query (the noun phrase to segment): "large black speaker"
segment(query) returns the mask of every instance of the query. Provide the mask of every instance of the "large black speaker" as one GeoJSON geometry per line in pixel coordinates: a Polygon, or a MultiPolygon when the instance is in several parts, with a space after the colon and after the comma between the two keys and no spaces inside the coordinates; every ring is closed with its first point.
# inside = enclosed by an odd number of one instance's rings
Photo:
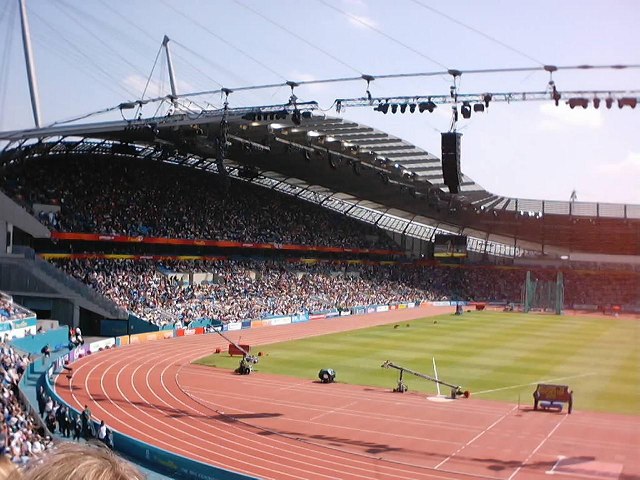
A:
{"type": "Polygon", "coordinates": [[[442,166],[443,179],[445,184],[449,189],[449,193],[459,193],[459,189],[461,181],[460,161],[461,155],[461,138],[462,134],[457,132],[446,132],[441,134],[442,166]]]}

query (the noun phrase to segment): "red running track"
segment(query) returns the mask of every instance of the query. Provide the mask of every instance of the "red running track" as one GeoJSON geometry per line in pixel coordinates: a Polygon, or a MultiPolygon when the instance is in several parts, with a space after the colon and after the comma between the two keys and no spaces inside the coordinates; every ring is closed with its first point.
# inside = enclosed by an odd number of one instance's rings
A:
{"type": "MultiPolygon", "coordinates": [[[[429,401],[424,394],[394,394],[387,390],[336,383],[324,385],[311,381],[253,372],[249,377],[189,363],[227,344],[217,334],[177,338],[133,345],[86,357],[75,364],[72,381],[61,375],[56,382],[58,394],[79,410],[87,403],[96,417],[119,431],[159,447],[207,463],[265,479],[401,479],[405,480],[452,479],[543,480],[551,473],[569,478],[640,479],[640,417],[577,412],[570,415],[518,409],[517,405],[469,398],[450,402],[429,401]]],[[[243,343],[258,345],[444,313],[442,309],[418,309],[229,332],[236,341],[241,334],[243,343]]]]}

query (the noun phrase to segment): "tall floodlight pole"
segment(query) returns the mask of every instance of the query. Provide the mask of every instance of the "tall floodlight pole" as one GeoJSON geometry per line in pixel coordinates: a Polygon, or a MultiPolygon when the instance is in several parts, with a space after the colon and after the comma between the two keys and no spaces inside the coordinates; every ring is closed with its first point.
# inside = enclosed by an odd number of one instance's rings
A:
{"type": "Polygon", "coordinates": [[[173,68],[169,46],[168,44],[170,39],[165,35],[163,39],[163,46],[165,49],[166,56],[171,90],[172,102],[176,107],[177,103],[177,93],[176,89],[175,76],[173,68]]]}
{"type": "Polygon", "coordinates": [[[35,65],[34,67],[31,45],[30,33],[26,9],[25,0],[19,0],[23,42],[26,66],[29,85],[31,102],[32,106],[35,127],[40,128],[40,112],[38,90],[37,82],[35,74],[35,65]]]}

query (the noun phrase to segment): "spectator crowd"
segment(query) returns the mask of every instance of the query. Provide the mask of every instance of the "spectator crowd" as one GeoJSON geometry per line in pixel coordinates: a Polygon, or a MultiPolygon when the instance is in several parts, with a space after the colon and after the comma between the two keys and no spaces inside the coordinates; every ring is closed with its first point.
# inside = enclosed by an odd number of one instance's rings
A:
{"type": "Polygon", "coordinates": [[[305,201],[238,180],[221,178],[217,175],[154,161],[135,161],[119,158],[89,157],[81,159],[38,159],[18,163],[2,172],[1,184],[6,193],[28,208],[47,226],[59,231],[135,236],[239,241],[244,242],[293,244],[357,248],[396,248],[384,231],[305,201]],[[48,210],[34,211],[33,204],[48,205],[48,210]]]}
{"type": "Polygon", "coordinates": [[[30,362],[29,355],[21,355],[6,343],[0,343],[0,373],[2,377],[2,384],[0,388],[0,400],[2,408],[2,423],[0,427],[0,445],[1,455],[7,457],[16,464],[25,464],[35,457],[39,457],[52,447],[51,438],[45,434],[45,430],[41,427],[22,402],[18,385],[21,378],[27,369],[30,362]]]}
{"type": "MultiPolygon", "coordinates": [[[[379,265],[324,263],[305,264],[301,263],[250,260],[196,261],[115,260],[94,258],[84,259],[56,260],[56,264],[69,274],[90,286],[117,304],[144,319],[160,325],[178,322],[184,324],[199,318],[213,318],[226,322],[280,315],[380,304],[427,301],[458,300],[466,301],[521,302],[526,269],[472,268],[412,265],[379,265]],[[198,273],[206,273],[208,281],[188,283],[182,280],[198,273]]],[[[571,272],[565,275],[565,305],[582,304],[607,305],[638,302],[637,275],[611,276],[606,282],[606,289],[602,287],[603,277],[571,272]]],[[[539,280],[553,281],[557,272],[553,270],[533,272],[539,280]]]]}
{"type": "Polygon", "coordinates": [[[95,430],[91,421],[91,413],[87,407],[82,413],[77,414],[64,405],[59,404],[48,395],[41,385],[37,392],[38,413],[31,411],[26,400],[21,394],[19,383],[32,361],[30,355],[20,353],[7,343],[0,341],[0,406],[2,413],[2,422],[0,422],[0,462],[6,460],[19,467],[35,464],[34,460],[45,458],[58,447],[52,440],[50,434],[59,433],[62,437],[75,440],[96,438],[109,448],[113,448],[113,440],[112,433],[103,422],[95,430]]]}
{"type": "Polygon", "coordinates": [[[14,302],[10,296],[0,293],[0,322],[10,320],[19,320],[28,316],[32,316],[33,314],[24,308],[14,302]]]}
{"type": "Polygon", "coordinates": [[[215,318],[225,322],[259,318],[269,315],[283,315],[308,311],[317,311],[361,305],[416,301],[428,298],[428,294],[420,289],[401,282],[392,275],[386,275],[382,272],[391,268],[374,267],[348,268],[322,264],[316,265],[291,264],[267,261],[233,260],[212,262],[180,261],[155,262],[150,260],[129,260],[76,259],[56,262],[63,270],[92,287],[122,307],[149,321],[159,324],[178,321],[185,323],[198,318],[215,318]],[[199,272],[212,273],[213,282],[183,284],[171,276],[170,272],[188,273],[199,272]]]}
{"type": "MultiPolygon", "coordinates": [[[[30,209],[36,204],[49,205],[39,216],[40,220],[55,230],[116,235],[163,237],[332,246],[393,248],[393,242],[380,230],[310,203],[238,180],[154,161],[125,159],[117,157],[89,156],[82,158],[36,158],[10,165],[2,172],[3,189],[30,209]]],[[[59,261],[62,268],[120,306],[144,318],[160,324],[206,317],[229,321],[361,305],[428,300],[501,301],[520,302],[525,269],[460,268],[376,266],[295,265],[275,262],[237,261],[157,264],[151,261],[93,260],[59,261]],[[162,270],[180,272],[213,272],[213,281],[184,285],[162,270]]],[[[566,276],[565,304],[622,304],[639,303],[637,275],[608,278],[603,287],[602,276],[589,277],[571,272],[566,276]]],[[[17,314],[0,302],[0,317],[17,314]]],[[[538,272],[541,278],[550,279],[556,274],[550,270],[538,272]]]]}
{"type": "Polygon", "coordinates": [[[584,272],[568,271],[564,273],[565,303],[571,305],[597,305],[605,307],[615,305],[633,305],[640,306],[640,274],[633,272],[584,272]]]}

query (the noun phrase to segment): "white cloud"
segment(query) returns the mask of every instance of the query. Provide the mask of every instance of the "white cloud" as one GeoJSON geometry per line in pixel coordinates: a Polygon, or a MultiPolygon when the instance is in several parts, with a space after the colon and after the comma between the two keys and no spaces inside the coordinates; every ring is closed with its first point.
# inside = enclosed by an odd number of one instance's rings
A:
{"type": "Polygon", "coordinates": [[[351,14],[348,18],[348,22],[352,25],[358,28],[378,27],[378,23],[374,20],[369,17],[365,16],[351,14]]]}
{"type": "Polygon", "coordinates": [[[539,127],[544,130],[550,130],[555,131],[573,127],[587,128],[596,129],[602,126],[603,122],[601,112],[592,108],[583,109],[581,106],[573,109],[562,103],[557,107],[552,103],[546,103],[540,106],[539,111],[545,117],[539,121],[539,127]]]}
{"type": "Polygon", "coordinates": [[[621,176],[623,175],[629,178],[640,178],[640,152],[629,152],[626,158],[618,162],[601,164],[596,167],[596,173],[603,175],[616,176],[621,176]]]}

